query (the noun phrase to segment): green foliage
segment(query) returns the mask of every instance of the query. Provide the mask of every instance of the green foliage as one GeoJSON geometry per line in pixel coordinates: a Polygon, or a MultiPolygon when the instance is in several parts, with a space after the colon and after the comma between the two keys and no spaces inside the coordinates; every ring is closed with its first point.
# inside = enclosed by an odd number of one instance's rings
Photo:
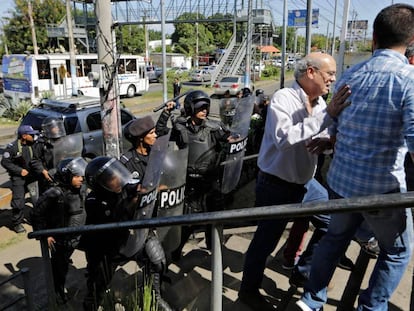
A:
{"type": "MultiPolygon", "coordinates": [[[[198,54],[202,54],[211,52],[215,49],[214,40],[214,36],[204,24],[200,23],[198,24],[189,22],[187,23],[180,23],[176,22],[178,23],[174,23],[175,30],[171,37],[172,40],[175,45],[175,52],[182,53],[188,56],[192,56],[196,55],[196,49],[195,38],[198,37],[198,54]]],[[[197,13],[185,13],[176,19],[179,20],[184,20],[189,21],[197,19],[197,13]]],[[[199,14],[198,15],[199,20],[205,17],[199,14]]]]}
{"type": "MultiPolygon", "coordinates": [[[[10,53],[24,53],[26,50],[30,52],[34,51],[29,21],[28,6],[28,0],[15,0],[15,7],[10,16],[4,18],[5,20],[3,28],[4,38],[10,53]]],[[[32,3],[33,18],[35,26],[37,43],[40,52],[49,48],[49,39],[46,33],[46,24],[51,23],[59,23],[65,15],[66,9],[64,0],[30,0],[32,3]]]]}
{"type": "Polygon", "coordinates": [[[280,69],[274,66],[266,66],[264,70],[262,72],[263,77],[275,77],[279,75],[280,71],[280,69]]]}
{"type": "Polygon", "coordinates": [[[136,275],[134,289],[122,298],[117,296],[112,290],[109,290],[105,293],[102,305],[102,310],[114,310],[137,311],[157,311],[158,309],[156,301],[154,292],[152,288],[152,277],[148,277],[148,276],[144,278],[144,285],[143,287],[138,284],[138,279],[136,275]]]}
{"type": "Polygon", "coordinates": [[[30,101],[24,101],[8,99],[6,98],[2,95],[1,97],[0,95],[0,116],[1,116],[14,121],[19,121],[33,106],[30,101]]]}
{"type": "Polygon", "coordinates": [[[136,25],[126,25],[128,26],[119,27],[116,32],[117,44],[118,50],[122,53],[140,54],[145,52],[145,34],[144,27],[136,25]]]}
{"type": "MultiPolygon", "coordinates": [[[[216,47],[225,48],[227,44],[230,40],[232,36],[233,32],[233,22],[222,22],[218,23],[216,22],[212,22],[210,23],[206,23],[205,26],[211,33],[213,36],[213,41],[216,47]]],[[[220,13],[216,13],[208,18],[209,19],[221,19],[225,17],[229,18],[233,18],[231,14],[228,14],[224,15],[220,13]]]]}

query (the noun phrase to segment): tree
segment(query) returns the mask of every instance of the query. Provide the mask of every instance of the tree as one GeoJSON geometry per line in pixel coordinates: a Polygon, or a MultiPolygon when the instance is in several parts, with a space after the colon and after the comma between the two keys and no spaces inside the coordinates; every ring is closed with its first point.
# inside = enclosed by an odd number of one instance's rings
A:
{"type": "Polygon", "coordinates": [[[174,33],[171,36],[172,41],[175,45],[175,50],[188,56],[194,56],[196,53],[196,49],[195,38],[198,37],[198,53],[200,54],[209,53],[215,49],[214,43],[214,39],[212,34],[203,23],[198,23],[198,30],[195,22],[198,15],[198,19],[205,19],[205,17],[199,14],[195,13],[184,13],[177,18],[177,20],[195,21],[193,23],[189,22],[185,23],[179,23],[181,22],[174,23],[175,29],[174,33]]]}
{"type": "MultiPolygon", "coordinates": [[[[214,39],[214,43],[217,47],[221,48],[225,48],[230,40],[233,34],[233,22],[211,22],[205,24],[206,28],[212,33],[214,39]]],[[[224,15],[220,13],[216,13],[208,18],[209,19],[219,19],[228,18],[232,19],[234,15],[228,14],[224,15]]]]}
{"type": "MultiPolygon", "coordinates": [[[[14,11],[11,11],[11,16],[5,18],[3,30],[4,35],[7,40],[8,49],[10,53],[24,53],[25,51],[34,52],[31,32],[29,23],[28,6],[28,0],[15,0],[15,6],[14,11]]],[[[66,11],[65,2],[62,0],[31,0],[32,4],[33,17],[36,33],[37,44],[40,52],[49,48],[50,42],[49,38],[47,37],[46,24],[55,24],[60,22],[64,18],[66,11]]]]}
{"type": "Polygon", "coordinates": [[[123,26],[118,28],[116,33],[118,52],[123,53],[139,54],[145,52],[145,36],[144,27],[135,25],[129,25],[123,26]]]}

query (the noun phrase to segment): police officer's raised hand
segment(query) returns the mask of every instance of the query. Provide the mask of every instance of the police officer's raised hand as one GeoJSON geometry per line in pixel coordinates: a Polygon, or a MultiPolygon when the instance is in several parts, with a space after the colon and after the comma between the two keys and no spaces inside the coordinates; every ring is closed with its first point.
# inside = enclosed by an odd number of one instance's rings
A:
{"type": "Polygon", "coordinates": [[[29,174],[28,170],[24,169],[22,169],[21,174],[22,177],[24,177],[28,175],[29,174]]]}
{"type": "Polygon", "coordinates": [[[171,101],[169,101],[165,106],[165,111],[166,111],[170,113],[171,113],[172,109],[173,111],[175,107],[175,102],[171,101]]]}
{"type": "Polygon", "coordinates": [[[348,85],[342,85],[338,90],[333,96],[329,104],[328,105],[326,110],[329,115],[333,118],[337,118],[342,111],[342,110],[351,104],[351,102],[346,100],[348,99],[348,98],[351,94],[350,86],[348,85]]]}

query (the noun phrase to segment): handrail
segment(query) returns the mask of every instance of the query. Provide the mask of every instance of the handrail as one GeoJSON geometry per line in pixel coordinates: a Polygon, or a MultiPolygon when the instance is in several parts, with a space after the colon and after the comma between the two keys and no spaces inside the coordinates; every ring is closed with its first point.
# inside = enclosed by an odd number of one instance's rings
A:
{"type": "Polygon", "coordinates": [[[216,311],[222,311],[222,259],[220,237],[219,231],[224,223],[231,223],[264,219],[271,217],[278,218],[290,218],[320,214],[330,214],[342,212],[369,211],[392,208],[410,208],[414,207],[414,192],[378,195],[332,200],[321,202],[311,202],[295,204],[288,204],[260,207],[246,208],[233,210],[157,218],[96,225],[89,225],[76,227],[42,230],[29,233],[28,237],[32,239],[36,238],[40,239],[46,277],[49,307],[53,307],[55,303],[55,295],[53,289],[53,285],[47,241],[48,236],[104,231],[111,230],[132,229],[181,225],[212,224],[212,261],[211,310],[216,311]]]}
{"type": "Polygon", "coordinates": [[[414,207],[414,192],[403,193],[376,195],[343,199],[330,200],[325,202],[312,202],[293,204],[288,204],[260,207],[245,208],[241,209],[193,214],[156,218],[141,220],[134,220],[116,223],[110,223],[104,224],[41,230],[28,233],[29,239],[45,237],[53,235],[61,235],[110,230],[133,229],[182,225],[219,224],[263,219],[271,217],[280,218],[284,218],[306,216],[317,214],[329,214],[343,212],[365,211],[392,208],[407,208],[414,207]]]}
{"type": "Polygon", "coordinates": [[[23,277],[24,290],[24,294],[13,297],[13,299],[0,306],[0,311],[5,310],[16,304],[20,301],[24,299],[26,300],[27,308],[29,310],[34,310],[33,296],[32,289],[30,283],[30,272],[29,268],[24,267],[18,271],[7,278],[0,282],[0,287],[6,284],[19,277],[23,277]]]}

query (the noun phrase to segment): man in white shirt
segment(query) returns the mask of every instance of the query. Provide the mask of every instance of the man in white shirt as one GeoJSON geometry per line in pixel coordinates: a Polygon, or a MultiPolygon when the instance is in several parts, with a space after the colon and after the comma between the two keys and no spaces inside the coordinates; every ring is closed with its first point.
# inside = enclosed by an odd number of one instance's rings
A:
{"type": "MultiPolygon", "coordinates": [[[[333,98],[328,107],[321,96],[328,93],[331,85],[336,79],[336,63],[332,56],[322,53],[311,53],[298,62],[295,71],[295,77],[296,81],[291,88],[281,89],[274,94],[269,105],[264,134],[258,158],[259,171],[256,186],[256,206],[267,206],[302,202],[306,190],[305,185],[314,175],[317,162],[317,155],[327,149],[333,148],[327,133],[327,128],[340,113],[349,104],[346,100],[350,94],[349,86],[343,86],[333,98]]],[[[289,219],[267,219],[259,221],[257,229],[246,254],[243,277],[239,293],[239,299],[254,310],[274,310],[274,308],[259,291],[263,277],[267,258],[275,248],[284,230],[289,219]]]]}

